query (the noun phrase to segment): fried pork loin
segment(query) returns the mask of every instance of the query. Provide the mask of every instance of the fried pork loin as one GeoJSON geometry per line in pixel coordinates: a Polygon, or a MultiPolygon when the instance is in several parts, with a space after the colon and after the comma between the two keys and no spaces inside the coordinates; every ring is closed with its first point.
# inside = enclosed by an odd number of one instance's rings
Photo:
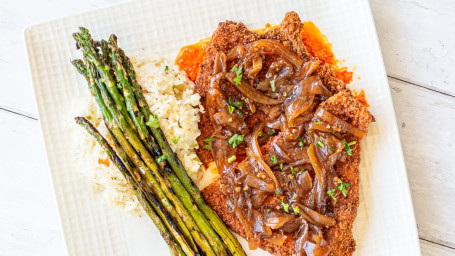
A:
{"type": "MultiPolygon", "coordinates": [[[[288,12],[279,27],[261,34],[248,30],[244,24],[228,21],[220,23],[207,46],[207,55],[200,67],[195,89],[202,97],[203,106],[210,109],[213,104],[213,88],[215,85],[220,94],[232,101],[245,101],[245,99],[236,87],[215,79],[215,73],[220,72],[226,75],[233,65],[225,60],[236,46],[251,47],[252,43],[265,39],[277,41],[291,51],[305,63],[317,63],[311,73],[312,77],[318,77],[312,82],[321,84],[321,89],[328,91],[310,106],[313,110],[306,120],[305,131],[315,128],[311,126],[314,121],[327,121],[327,115],[331,116],[331,120],[337,120],[336,124],[345,127],[354,127],[349,130],[357,130],[357,136],[345,131],[339,131],[342,137],[332,137],[340,145],[341,140],[358,142],[347,147],[351,152],[347,153],[342,146],[337,149],[336,159],[331,159],[333,166],[328,166],[326,191],[334,188],[337,194],[336,201],[324,193],[323,214],[334,223],[314,229],[311,237],[299,240],[300,231],[294,232],[295,228],[274,228],[273,232],[267,235],[259,234],[256,245],[274,255],[352,255],[355,249],[355,241],[352,235],[352,229],[359,202],[359,182],[360,142],[369,125],[374,119],[366,107],[359,102],[341,80],[335,76],[330,66],[319,61],[307,51],[301,37],[303,24],[296,12],[288,12]],[[336,188],[336,181],[331,183],[330,178],[349,185],[349,190],[344,196],[336,188]],[[269,238],[278,236],[284,238],[279,242],[269,238]],[[222,59],[222,68],[218,67],[220,61],[216,59],[222,59]],[[322,113],[319,118],[312,115],[318,113],[322,113]]],[[[197,139],[200,146],[197,153],[203,163],[216,162],[222,177],[202,191],[206,200],[214,209],[228,226],[243,237],[252,240],[251,230],[245,229],[245,220],[241,221],[234,212],[231,198],[235,193],[228,189],[221,189],[229,185],[227,171],[239,172],[228,167],[221,171],[226,164],[219,164],[218,156],[221,142],[214,145],[214,152],[203,148],[205,138],[232,134],[228,132],[220,135],[220,130],[213,117],[213,111],[206,111],[201,117],[199,127],[202,135],[197,139]]],[[[241,122],[246,125],[237,132],[245,134],[248,141],[250,134],[262,123],[269,121],[271,113],[264,110],[267,106],[256,104],[257,108],[253,111],[243,108],[245,118],[241,122]]],[[[271,163],[276,144],[285,143],[286,135],[281,130],[277,136],[259,139],[264,162],[271,163]]],[[[274,194],[266,198],[256,212],[266,215],[273,209],[283,209],[284,204],[283,197],[291,204],[293,200],[282,195],[281,202],[274,194]]],[[[247,148],[245,142],[233,149],[226,147],[222,151],[235,152],[237,164],[245,160],[247,148]]],[[[308,171],[296,174],[295,179],[315,181],[319,177],[317,172],[304,164],[308,171]]],[[[304,138],[306,143],[321,139],[332,140],[319,130],[304,138]]],[[[281,173],[278,165],[270,165],[276,175],[281,173]]],[[[281,184],[293,182],[286,178],[279,177],[281,184]]],[[[313,210],[321,210],[320,206],[307,206],[313,210]]],[[[263,179],[272,183],[270,177],[263,179]]],[[[287,167],[280,166],[284,173],[287,167]]],[[[263,133],[272,130],[264,128],[263,133]]],[[[311,147],[305,146],[305,152],[311,147]]],[[[278,163],[283,159],[278,156],[278,163]]],[[[267,218],[261,215],[257,218],[267,218]]],[[[319,186],[314,182],[313,187],[319,186]]],[[[258,72],[258,76],[264,75],[258,72]]]]}

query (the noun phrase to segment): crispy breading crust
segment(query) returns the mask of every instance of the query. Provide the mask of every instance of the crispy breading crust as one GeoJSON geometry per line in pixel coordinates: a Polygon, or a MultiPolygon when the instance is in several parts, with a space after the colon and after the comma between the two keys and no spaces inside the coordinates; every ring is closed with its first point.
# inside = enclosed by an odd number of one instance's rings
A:
{"type": "MultiPolygon", "coordinates": [[[[295,12],[288,12],[279,28],[273,29],[261,35],[248,30],[243,24],[229,21],[220,23],[207,48],[207,56],[202,64],[196,83],[195,91],[202,95],[202,103],[205,107],[206,90],[213,69],[214,57],[219,50],[226,53],[235,46],[249,43],[264,38],[278,40],[306,61],[314,59],[307,51],[301,39],[303,24],[295,12]]],[[[335,205],[330,207],[331,217],[336,220],[336,224],[325,230],[324,237],[332,247],[331,256],[339,255],[344,256],[352,255],[355,249],[355,241],[352,235],[352,228],[359,203],[359,172],[358,168],[360,160],[360,142],[350,147],[354,150],[351,157],[343,157],[335,164],[338,175],[343,181],[351,184],[347,198],[341,197],[335,205]]],[[[368,125],[375,120],[366,107],[355,99],[342,81],[337,78],[329,65],[323,64],[315,71],[321,78],[325,86],[331,90],[335,95],[322,104],[331,113],[359,128],[367,132],[368,125]]],[[[220,216],[229,227],[243,237],[245,237],[245,230],[235,215],[228,211],[225,197],[220,188],[220,182],[216,181],[205,188],[202,192],[208,203],[220,216]]],[[[281,246],[262,240],[258,246],[274,255],[282,256],[295,254],[295,238],[292,234],[286,239],[285,244],[281,246]]],[[[206,113],[201,116],[199,127],[204,138],[214,130],[206,113]]],[[[203,145],[202,136],[198,140],[200,147],[197,153],[204,164],[213,160],[210,151],[201,149],[203,145]]]]}

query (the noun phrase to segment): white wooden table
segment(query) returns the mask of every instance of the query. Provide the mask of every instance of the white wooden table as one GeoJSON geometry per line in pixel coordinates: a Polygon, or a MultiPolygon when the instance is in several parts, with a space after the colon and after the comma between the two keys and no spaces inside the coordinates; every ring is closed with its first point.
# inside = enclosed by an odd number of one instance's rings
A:
{"type": "MultiPolygon", "coordinates": [[[[390,84],[401,137],[423,255],[433,255],[438,256],[455,255],[455,45],[455,0],[370,0],[390,84]]],[[[48,0],[23,0],[7,1],[0,2],[0,76],[2,81],[0,90],[0,256],[33,255],[63,255],[65,249],[54,196],[39,127],[30,78],[27,68],[22,31],[26,25],[119,2],[126,0],[88,0],[70,1],[48,0]]]]}

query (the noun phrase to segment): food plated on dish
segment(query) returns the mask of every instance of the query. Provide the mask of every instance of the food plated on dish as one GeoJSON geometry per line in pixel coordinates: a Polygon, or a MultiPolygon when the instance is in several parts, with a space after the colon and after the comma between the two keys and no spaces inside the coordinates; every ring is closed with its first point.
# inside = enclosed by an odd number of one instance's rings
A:
{"type": "MultiPolygon", "coordinates": [[[[115,191],[106,196],[115,202],[141,214],[141,207],[156,225],[174,255],[246,255],[228,227],[248,241],[249,249],[261,248],[275,255],[352,255],[356,244],[351,232],[359,203],[359,179],[360,145],[374,119],[363,94],[351,91],[346,85],[352,78],[352,73],[341,67],[334,57],[327,40],[311,22],[303,23],[295,12],[288,12],[279,25],[251,31],[242,23],[228,21],[220,23],[212,36],[194,45],[183,47],[175,60],[178,67],[154,58],[131,59],[119,47],[116,36],[111,36],[108,40],[94,41],[85,27],[73,35],[84,59],[71,61],[85,78],[94,100],[88,107],[90,116],[75,118],[100,145],[91,147],[85,157],[90,158],[103,168],[98,171],[98,181],[105,191],[115,191]],[[103,169],[112,167],[107,180],[115,178],[116,182],[107,182],[103,169]],[[108,156],[92,153],[104,151],[108,156]]],[[[82,143],[82,147],[89,147],[89,143],[82,143]]]]}

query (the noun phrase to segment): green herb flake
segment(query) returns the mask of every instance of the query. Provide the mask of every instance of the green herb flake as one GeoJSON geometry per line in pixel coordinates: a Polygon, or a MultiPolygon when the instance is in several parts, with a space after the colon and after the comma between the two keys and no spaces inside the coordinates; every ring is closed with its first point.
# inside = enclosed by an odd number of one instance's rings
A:
{"type": "Polygon", "coordinates": [[[325,146],[323,142],[321,141],[323,140],[321,140],[317,142],[316,145],[316,146],[320,147],[324,147],[325,146]]]}
{"type": "Polygon", "coordinates": [[[275,155],[272,155],[270,158],[270,162],[269,160],[270,164],[276,164],[277,163],[277,159],[275,155]]]}
{"type": "Polygon", "coordinates": [[[228,163],[231,163],[235,161],[236,160],[236,156],[234,155],[229,158],[228,159],[228,163]]]}
{"type": "Polygon", "coordinates": [[[202,140],[204,141],[202,142],[207,143],[213,141],[215,141],[215,138],[207,138],[202,140]]]}
{"type": "Polygon", "coordinates": [[[299,207],[297,206],[296,206],[292,208],[295,215],[297,215],[300,211],[299,207]]]}
{"type": "Polygon", "coordinates": [[[239,107],[243,107],[244,106],[244,102],[240,101],[238,102],[232,101],[230,97],[229,97],[228,101],[229,105],[239,108],[239,107]]]}
{"type": "Polygon", "coordinates": [[[180,139],[182,136],[181,135],[177,138],[173,138],[172,141],[174,144],[177,144],[180,139]]]}
{"type": "Polygon", "coordinates": [[[235,79],[234,77],[234,81],[237,85],[241,84],[241,80],[243,75],[242,76],[243,67],[241,67],[239,68],[236,64],[230,71],[235,73],[236,75],[235,79]]]}
{"type": "Polygon", "coordinates": [[[235,148],[243,142],[244,140],[245,135],[234,134],[227,142],[234,148],[235,148]]]}
{"type": "Polygon", "coordinates": [[[314,122],[315,125],[319,125],[323,123],[319,121],[320,122],[314,122]]]}
{"type": "Polygon", "coordinates": [[[164,72],[165,70],[165,72],[169,70],[169,66],[166,65],[165,68],[164,72]]]}
{"type": "Polygon", "coordinates": [[[344,144],[344,149],[349,157],[350,156],[352,155],[352,149],[351,149],[349,144],[347,143],[345,139],[343,139],[342,142],[343,146],[344,144]]]}
{"type": "Polygon", "coordinates": [[[160,163],[168,159],[167,155],[163,155],[165,154],[162,155],[155,160],[157,161],[155,162],[160,163]]]}
{"type": "Polygon", "coordinates": [[[204,145],[203,148],[209,150],[213,150],[213,148],[209,145],[204,145]]]}
{"type": "Polygon", "coordinates": [[[333,151],[335,150],[332,146],[328,146],[329,149],[333,151]]]}
{"type": "Polygon", "coordinates": [[[296,172],[298,172],[298,168],[295,168],[291,166],[291,169],[290,167],[292,175],[295,175],[296,172]]]}
{"type": "Polygon", "coordinates": [[[283,170],[284,166],[284,164],[282,163],[280,163],[280,169],[283,170]]]}
{"type": "Polygon", "coordinates": [[[237,109],[237,114],[241,117],[243,117],[244,116],[242,111],[238,110],[237,109]]]}
{"type": "Polygon", "coordinates": [[[270,83],[270,85],[273,93],[274,92],[276,91],[276,87],[275,80],[271,80],[270,83]]]}
{"type": "Polygon", "coordinates": [[[281,193],[281,189],[279,188],[278,188],[275,193],[276,197],[277,196],[281,193]]]}
{"type": "Polygon", "coordinates": [[[160,127],[158,117],[156,116],[151,115],[149,116],[149,120],[150,121],[146,122],[146,125],[152,128],[158,128],[160,127]]]}
{"type": "Polygon", "coordinates": [[[342,193],[345,198],[347,195],[347,191],[348,193],[347,189],[348,187],[349,189],[350,185],[349,183],[342,183],[344,182],[340,179],[338,179],[338,183],[337,187],[342,193]]]}
{"type": "Polygon", "coordinates": [[[351,146],[356,144],[356,141],[352,141],[346,144],[349,146],[351,146]]]}
{"type": "Polygon", "coordinates": [[[327,193],[334,201],[338,201],[337,200],[335,196],[335,190],[333,189],[329,189],[328,188],[327,193]]]}
{"type": "Polygon", "coordinates": [[[297,136],[298,142],[299,140],[299,144],[301,148],[302,150],[304,146],[305,145],[303,139],[299,136],[297,136]]]}
{"type": "Polygon", "coordinates": [[[235,108],[234,106],[228,105],[228,112],[231,114],[234,112],[235,108]]]}
{"type": "Polygon", "coordinates": [[[332,128],[331,127],[329,124],[325,127],[328,129],[332,128]]]}
{"type": "Polygon", "coordinates": [[[271,209],[267,209],[267,211],[269,214],[272,210],[271,209]]]}
{"type": "Polygon", "coordinates": [[[271,129],[269,133],[270,135],[271,133],[271,135],[275,133],[275,129],[271,129]]]}
{"type": "Polygon", "coordinates": [[[259,131],[258,136],[262,136],[263,135],[261,131],[260,133],[259,131]]]}
{"type": "Polygon", "coordinates": [[[289,204],[285,203],[283,198],[282,200],[281,198],[283,208],[285,212],[289,213],[289,204]]]}

